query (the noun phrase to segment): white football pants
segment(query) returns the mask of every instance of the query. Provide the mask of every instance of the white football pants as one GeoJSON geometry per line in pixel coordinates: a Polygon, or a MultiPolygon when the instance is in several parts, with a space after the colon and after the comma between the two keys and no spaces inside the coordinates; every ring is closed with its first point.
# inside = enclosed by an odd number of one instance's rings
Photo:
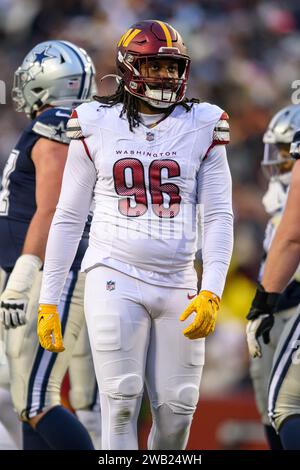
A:
{"type": "Polygon", "coordinates": [[[192,316],[184,322],[179,321],[179,316],[191,301],[188,297],[196,294],[196,289],[172,288],[152,285],[105,266],[98,266],[87,273],[85,292],[85,312],[93,358],[99,388],[102,419],[102,449],[137,449],[137,420],[143,393],[144,381],[146,384],[152,410],[153,423],[148,440],[148,449],[184,449],[187,443],[192,419],[199,397],[199,389],[204,361],[204,339],[188,340],[181,332],[192,321],[192,316]]]}

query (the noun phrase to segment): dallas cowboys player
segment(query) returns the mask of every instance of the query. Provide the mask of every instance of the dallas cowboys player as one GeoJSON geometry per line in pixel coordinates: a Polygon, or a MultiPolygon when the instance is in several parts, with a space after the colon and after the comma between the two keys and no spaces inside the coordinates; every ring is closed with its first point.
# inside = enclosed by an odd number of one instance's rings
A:
{"type": "MultiPolygon", "coordinates": [[[[272,333],[272,327],[274,323],[274,312],[278,311],[278,305],[281,300],[281,293],[290,281],[283,296],[293,284],[291,280],[299,266],[300,260],[300,225],[299,221],[300,185],[300,163],[298,160],[294,166],[288,196],[283,215],[270,248],[266,261],[261,283],[256,292],[248,317],[252,323],[257,322],[256,335],[252,337],[250,345],[253,356],[262,354],[258,340],[261,336],[268,339],[272,333]]],[[[296,314],[291,317],[282,330],[280,338],[274,355],[272,368],[269,381],[268,400],[268,410],[270,421],[279,435],[283,448],[289,450],[299,450],[300,418],[300,375],[298,350],[300,342],[300,315],[298,306],[296,314]]],[[[291,155],[296,159],[300,160],[300,132],[297,130],[291,145],[291,155]]],[[[293,302],[293,297],[287,300],[293,302]]]]}
{"type": "MultiPolygon", "coordinates": [[[[13,92],[13,98],[18,111],[23,111],[31,120],[11,153],[4,169],[0,197],[0,264],[6,275],[6,287],[0,298],[2,320],[7,330],[6,344],[11,376],[11,393],[14,406],[24,423],[24,449],[93,449],[89,435],[74,415],[60,405],[60,387],[68,366],[76,340],[83,325],[83,278],[79,271],[81,260],[87,245],[87,232],[83,237],[64,287],[59,307],[66,350],[63,354],[58,356],[42,349],[38,344],[35,329],[35,314],[41,282],[41,272],[48,233],[59,194],[69,141],[66,135],[66,124],[70,116],[71,103],[88,99],[95,90],[94,65],[85,51],[71,43],[63,41],[47,41],[36,46],[31,50],[15,73],[13,92]],[[55,102],[67,100],[66,107],[56,107],[55,102]]],[[[75,389],[85,388],[83,395],[92,397],[94,392],[92,379],[75,389]]],[[[86,406],[85,399],[81,400],[81,405],[86,406]]]]}
{"type": "Polygon", "coordinates": [[[121,37],[117,47],[117,58],[119,87],[114,95],[77,107],[68,124],[71,140],[60,198],[49,234],[38,323],[38,332],[42,346],[59,351],[62,347],[57,308],[67,272],[75,254],[91,199],[96,201],[88,248],[83,263],[83,269],[87,271],[85,291],[85,311],[100,395],[102,419],[102,449],[137,449],[137,420],[145,381],[147,385],[153,417],[153,424],[148,441],[149,449],[185,449],[193,416],[197,405],[204,358],[204,338],[214,330],[218,310],[232,249],[231,180],[226,157],[225,145],[229,139],[228,115],[217,106],[188,100],[185,96],[190,60],[180,34],[165,22],[148,20],[134,25],[121,37]],[[203,204],[203,258],[204,270],[200,293],[197,297],[197,282],[193,262],[196,250],[197,204],[203,204]],[[183,332],[179,319],[184,322],[195,311],[195,316],[183,332]]]}
{"type": "MultiPolygon", "coordinates": [[[[10,385],[8,365],[7,358],[5,352],[5,331],[2,323],[0,321],[0,405],[0,421],[2,425],[0,428],[0,442],[3,446],[2,449],[5,449],[8,444],[10,449],[22,449],[22,431],[21,424],[18,419],[16,413],[14,412],[9,389],[10,385]]],[[[6,273],[0,267],[0,292],[3,291],[6,278],[6,273]]]]}
{"type": "MultiPolygon", "coordinates": [[[[259,282],[263,276],[264,262],[277,228],[280,222],[287,198],[293,164],[295,160],[290,157],[289,148],[295,132],[300,126],[300,105],[292,105],[282,109],[273,117],[263,138],[265,146],[264,157],[262,163],[263,168],[270,178],[268,189],[263,199],[263,203],[267,212],[271,217],[266,228],[264,244],[264,254],[259,276],[259,282]]],[[[277,347],[279,339],[286,323],[296,312],[296,308],[300,301],[300,282],[299,272],[296,272],[292,281],[281,295],[277,308],[273,326],[269,336],[265,337],[266,342],[260,343],[257,337],[264,323],[262,317],[251,319],[252,311],[247,327],[247,337],[251,358],[252,356],[250,371],[254,387],[257,405],[271,450],[282,449],[280,438],[271,425],[268,415],[268,387],[274,355],[278,354],[277,347]]]]}

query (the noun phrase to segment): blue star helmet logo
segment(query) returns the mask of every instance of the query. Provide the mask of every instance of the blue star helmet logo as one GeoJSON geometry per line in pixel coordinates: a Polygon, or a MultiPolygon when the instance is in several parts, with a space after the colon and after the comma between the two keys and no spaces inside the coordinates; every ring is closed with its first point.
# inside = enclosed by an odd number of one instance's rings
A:
{"type": "Polygon", "coordinates": [[[40,52],[36,52],[34,53],[35,57],[33,61],[33,63],[37,63],[40,65],[42,65],[45,60],[49,58],[55,58],[55,56],[48,54],[47,53],[48,48],[49,50],[49,45],[48,47],[44,49],[44,50],[40,52]]]}
{"type": "Polygon", "coordinates": [[[54,135],[59,137],[60,139],[62,136],[62,135],[65,131],[65,127],[63,122],[61,122],[58,126],[53,128],[55,133],[54,135]]]}

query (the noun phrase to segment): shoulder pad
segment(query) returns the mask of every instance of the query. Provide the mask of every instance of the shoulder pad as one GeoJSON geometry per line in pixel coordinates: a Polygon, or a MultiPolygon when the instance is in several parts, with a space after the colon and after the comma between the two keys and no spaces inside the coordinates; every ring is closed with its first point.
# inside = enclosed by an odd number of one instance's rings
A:
{"type": "Polygon", "coordinates": [[[84,137],[79,121],[77,111],[75,110],[74,109],[69,120],[67,124],[67,137],[70,139],[80,139],[84,137]]]}
{"type": "Polygon", "coordinates": [[[69,144],[70,141],[66,133],[66,128],[67,122],[70,116],[70,110],[61,108],[50,108],[39,115],[33,122],[32,127],[32,131],[36,134],[42,137],[62,143],[69,144]]]}
{"type": "Polygon", "coordinates": [[[215,123],[219,120],[221,115],[224,111],[218,106],[210,103],[204,102],[195,103],[192,108],[192,112],[194,113],[196,120],[197,124],[201,127],[205,126],[210,125],[214,127],[215,123]]]}
{"type": "Polygon", "coordinates": [[[200,116],[208,122],[214,119],[219,116],[220,116],[223,110],[218,106],[207,102],[200,102],[198,103],[194,103],[192,109],[200,116]]]}
{"type": "Polygon", "coordinates": [[[71,117],[68,123],[68,127],[67,134],[69,138],[74,139],[80,139],[84,137],[89,137],[98,127],[99,120],[101,107],[97,101],[93,101],[86,103],[82,104],[75,109],[72,113],[71,117]]]}
{"type": "Polygon", "coordinates": [[[213,133],[213,144],[216,145],[224,145],[229,143],[230,141],[230,134],[229,121],[228,123],[229,118],[228,114],[225,112],[223,112],[220,118],[216,124],[213,133]]]}

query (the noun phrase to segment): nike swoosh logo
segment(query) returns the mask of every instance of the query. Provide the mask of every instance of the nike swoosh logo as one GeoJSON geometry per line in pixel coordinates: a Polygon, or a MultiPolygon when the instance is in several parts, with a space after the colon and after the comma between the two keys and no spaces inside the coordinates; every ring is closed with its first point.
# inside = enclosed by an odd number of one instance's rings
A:
{"type": "Polygon", "coordinates": [[[188,294],[187,295],[188,299],[190,300],[197,296],[197,294],[192,295],[188,294]]]}
{"type": "Polygon", "coordinates": [[[59,111],[58,110],[55,114],[56,116],[61,117],[66,117],[70,118],[70,114],[63,113],[59,111]]]}

